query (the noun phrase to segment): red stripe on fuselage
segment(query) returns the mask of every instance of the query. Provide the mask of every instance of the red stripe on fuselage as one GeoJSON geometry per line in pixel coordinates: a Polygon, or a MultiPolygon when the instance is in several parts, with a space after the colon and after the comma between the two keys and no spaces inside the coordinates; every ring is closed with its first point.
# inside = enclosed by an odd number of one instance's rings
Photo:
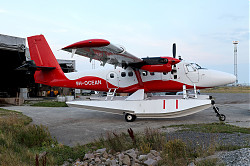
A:
{"type": "MultiPolygon", "coordinates": [[[[116,92],[119,93],[132,93],[138,90],[143,88],[144,89],[146,93],[155,92],[175,92],[182,91],[183,89],[183,83],[175,81],[169,80],[168,81],[156,80],[144,82],[143,83],[144,86],[142,88],[138,83],[127,87],[118,87],[108,82],[104,79],[97,77],[91,76],[87,76],[74,80],[65,79],[61,80],[54,80],[49,83],[50,86],[67,87],[71,88],[82,89],[98,91],[109,91],[108,87],[111,88],[118,88],[116,92]]],[[[194,86],[186,85],[187,90],[188,89],[192,89],[193,87],[194,86]]],[[[198,89],[202,89],[207,87],[195,87],[198,89]]]]}

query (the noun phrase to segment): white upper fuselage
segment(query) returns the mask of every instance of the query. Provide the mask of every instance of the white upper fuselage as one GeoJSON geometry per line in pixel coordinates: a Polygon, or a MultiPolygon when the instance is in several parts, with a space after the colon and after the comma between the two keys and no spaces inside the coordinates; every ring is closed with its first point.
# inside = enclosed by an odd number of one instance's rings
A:
{"type": "Polygon", "coordinates": [[[157,72],[151,73],[147,71],[139,70],[143,85],[139,85],[139,83],[134,70],[129,67],[125,69],[118,67],[115,69],[107,69],[105,68],[101,69],[91,70],[84,72],[65,73],[65,75],[72,83],[72,87],[80,89],[87,89],[101,91],[107,91],[111,88],[113,89],[117,89],[117,92],[126,92],[131,93],[139,89],[143,89],[147,92],[168,92],[175,91],[173,92],[181,91],[184,84],[189,88],[191,88],[195,85],[199,89],[212,87],[224,85],[229,84],[235,82],[236,78],[234,75],[218,71],[202,68],[194,63],[184,62],[186,61],[182,61],[175,66],[172,72],[165,73],[157,72]]]}

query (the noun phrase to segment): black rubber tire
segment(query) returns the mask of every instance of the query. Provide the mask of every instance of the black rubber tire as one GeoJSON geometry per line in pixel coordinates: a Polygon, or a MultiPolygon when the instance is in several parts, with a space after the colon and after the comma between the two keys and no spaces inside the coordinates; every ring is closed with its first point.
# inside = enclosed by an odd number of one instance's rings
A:
{"type": "Polygon", "coordinates": [[[135,116],[137,115],[132,115],[133,117],[133,121],[135,121],[137,117],[135,116]]]}
{"type": "Polygon", "coordinates": [[[135,119],[135,115],[134,115],[127,113],[125,115],[125,120],[128,122],[133,122],[135,119]]]}
{"type": "Polygon", "coordinates": [[[221,121],[225,121],[226,120],[226,116],[224,114],[220,114],[219,117],[220,122],[221,121]]]}

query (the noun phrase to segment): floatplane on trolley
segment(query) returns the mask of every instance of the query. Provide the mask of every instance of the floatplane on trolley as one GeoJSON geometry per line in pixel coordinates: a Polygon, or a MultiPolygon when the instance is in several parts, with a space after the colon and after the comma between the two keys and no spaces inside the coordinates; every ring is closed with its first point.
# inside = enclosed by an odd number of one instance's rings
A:
{"type": "Polygon", "coordinates": [[[125,120],[129,122],[133,121],[138,117],[143,117],[172,118],[186,116],[203,110],[208,108],[212,105],[220,120],[225,120],[225,115],[219,113],[219,109],[215,105],[215,103],[209,95],[197,95],[197,89],[202,89],[229,84],[235,82],[236,78],[234,75],[204,68],[195,63],[190,63],[185,61],[180,58],[176,59],[176,45],[173,43],[173,57],[153,57],[139,58],[129,53],[122,47],[110,43],[109,41],[101,39],[94,39],[81,41],[62,48],[62,50],[72,53],[72,57],[75,54],[87,57],[90,61],[95,60],[100,61],[102,66],[109,64],[114,65],[114,69],[106,69],[104,68],[81,72],[63,73],[46,40],[43,35],[28,37],[28,42],[31,59],[35,62],[36,71],[34,76],[36,81],[34,82],[51,86],[64,87],[107,92],[107,96],[96,98],[92,100],[74,101],[66,102],[70,106],[81,107],[83,108],[125,115],[125,120]],[[183,91],[183,95],[151,95],[155,92],[178,92],[183,91]],[[128,93],[132,95],[126,97],[116,96],[116,93],[128,93]],[[193,94],[188,93],[189,89],[193,89],[193,94]]]}

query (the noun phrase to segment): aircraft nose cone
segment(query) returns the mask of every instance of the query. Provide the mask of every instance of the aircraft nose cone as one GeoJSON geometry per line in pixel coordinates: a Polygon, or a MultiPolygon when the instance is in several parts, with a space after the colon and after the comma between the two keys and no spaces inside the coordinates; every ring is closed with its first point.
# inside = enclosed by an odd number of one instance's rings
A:
{"type": "Polygon", "coordinates": [[[236,76],[232,74],[231,74],[227,77],[227,81],[230,82],[228,84],[234,83],[236,80],[236,76]]]}
{"type": "Polygon", "coordinates": [[[200,72],[201,76],[200,78],[201,78],[200,82],[201,86],[208,87],[212,87],[221,86],[234,83],[236,80],[236,76],[232,74],[227,73],[219,71],[211,70],[204,70],[200,72]]]}
{"type": "Polygon", "coordinates": [[[216,73],[218,74],[217,77],[218,75],[218,80],[216,81],[218,85],[218,86],[223,85],[231,84],[235,82],[236,80],[236,76],[232,74],[221,72],[216,73]]]}

